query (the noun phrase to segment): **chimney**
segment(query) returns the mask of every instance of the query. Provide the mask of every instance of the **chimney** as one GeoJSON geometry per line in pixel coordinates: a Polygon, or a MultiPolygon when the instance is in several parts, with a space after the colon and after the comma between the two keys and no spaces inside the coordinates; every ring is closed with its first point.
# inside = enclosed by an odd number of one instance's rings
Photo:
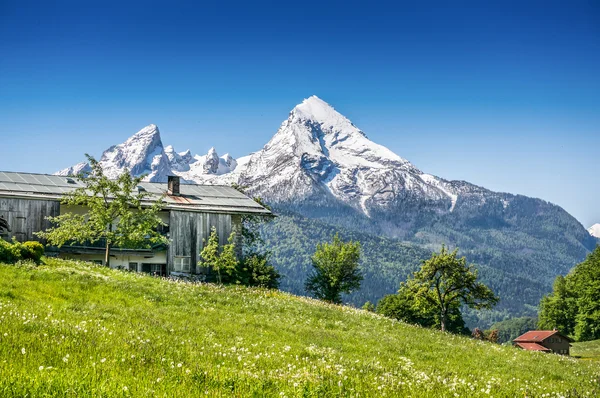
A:
{"type": "Polygon", "coordinates": [[[178,176],[168,176],[168,193],[169,195],[178,196],[180,195],[180,177],[178,176]]]}

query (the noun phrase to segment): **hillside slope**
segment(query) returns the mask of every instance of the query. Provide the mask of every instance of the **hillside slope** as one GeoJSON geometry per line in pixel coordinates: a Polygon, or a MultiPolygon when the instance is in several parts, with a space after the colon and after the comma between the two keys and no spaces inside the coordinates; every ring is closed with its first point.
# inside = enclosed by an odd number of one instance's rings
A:
{"type": "Polygon", "coordinates": [[[579,342],[573,343],[571,350],[571,355],[587,360],[600,361],[600,340],[592,340],[594,341],[579,342]]]}
{"type": "Polygon", "coordinates": [[[0,396],[159,396],[163,397],[214,396],[363,396],[468,397],[561,396],[576,388],[580,396],[592,396],[598,392],[599,369],[591,363],[557,356],[526,352],[407,325],[347,307],[333,306],[280,292],[177,282],[80,263],[49,259],[48,265],[38,267],[0,265],[0,396]]]}

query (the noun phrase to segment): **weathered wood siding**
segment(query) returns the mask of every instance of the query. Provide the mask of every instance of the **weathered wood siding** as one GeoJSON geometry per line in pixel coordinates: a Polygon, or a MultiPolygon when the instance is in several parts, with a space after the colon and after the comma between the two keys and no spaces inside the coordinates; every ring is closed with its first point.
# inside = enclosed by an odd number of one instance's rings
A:
{"type": "Polygon", "coordinates": [[[60,207],[59,201],[53,200],[40,200],[0,197],[0,215],[7,220],[11,230],[8,234],[2,237],[12,239],[14,236],[18,241],[40,240],[34,233],[48,228],[52,225],[45,217],[59,215],[60,207]]]}
{"type": "Polygon", "coordinates": [[[197,264],[200,259],[199,255],[210,235],[212,227],[215,227],[219,236],[219,241],[220,245],[226,244],[231,233],[234,229],[238,232],[241,225],[239,216],[227,214],[203,213],[199,213],[179,211],[171,211],[169,219],[170,243],[168,251],[168,272],[172,272],[175,256],[189,256],[191,260],[191,269],[193,273],[197,272],[197,264]]]}

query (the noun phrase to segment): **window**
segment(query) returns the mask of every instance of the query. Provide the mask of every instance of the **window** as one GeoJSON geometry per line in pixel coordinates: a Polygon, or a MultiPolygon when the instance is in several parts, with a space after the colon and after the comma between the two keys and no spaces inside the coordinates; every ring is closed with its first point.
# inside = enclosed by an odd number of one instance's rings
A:
{"type": "Polygon", "coordinates": [[[160,274],[162,273],[162,269],[161,264],[152,264],[151,267],[151,272],[154,273],[160,274]]]}
{"type": "Polygon", "coordinates": [[[190,272],[190,268],[191,258],[188,256],[175,256],[174,259],[174,271],[177,272],[181,272],[188,273],[190,272]]]}
{"type": "Polygon", "coordinates": [[[129,270],[132,271],[137,271],[138,267],[138,263],[136,262],[129,262],[128,267],[129,270]]]}

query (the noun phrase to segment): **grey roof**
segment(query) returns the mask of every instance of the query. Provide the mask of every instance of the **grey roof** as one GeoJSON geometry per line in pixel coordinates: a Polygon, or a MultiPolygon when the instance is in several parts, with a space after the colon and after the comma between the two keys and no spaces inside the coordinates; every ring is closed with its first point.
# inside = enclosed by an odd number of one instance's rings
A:
{"type": "MultiPolygon", "coordinates": [[[[171,209],[202,212],[209,212],[271,215],[270,211],[242,193],[229,186],[185,184],[180,185],[181,196],[167,195],[167,183],[141,182],[140,186],[151,194],[150,200],[157,200],[162,196],[167,210],[171,209]]],[[[8,196],[47,199],[60,199],[63,195],[76,189],[84,186],[77,178],[52,175],[0,171],[0,196],[8,196]]]]}

